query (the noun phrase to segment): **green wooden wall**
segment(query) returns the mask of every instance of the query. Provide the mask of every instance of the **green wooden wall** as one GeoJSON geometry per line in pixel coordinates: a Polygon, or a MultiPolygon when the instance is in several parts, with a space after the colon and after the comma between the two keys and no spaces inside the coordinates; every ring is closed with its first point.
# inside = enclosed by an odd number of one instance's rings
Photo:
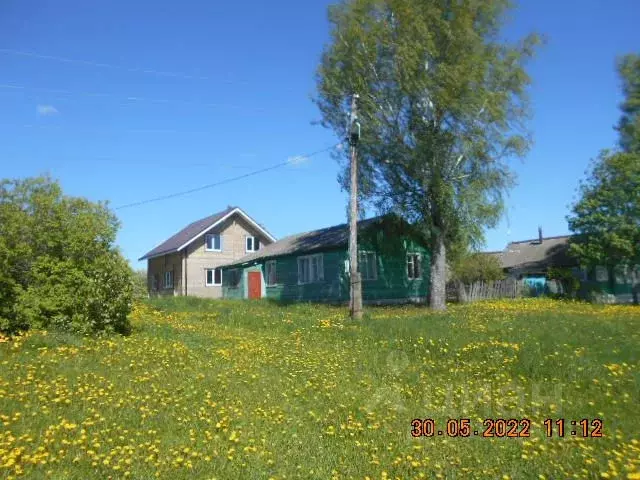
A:
{"type": "MultiPolygon", "coordinates": [[[[621,272],[613,275],[613,281],[609,280],[610,272],[606,271],[606,280],[599,280],[596,272],[596,268],[590,268],[587,272],[587,279],[583,281],[581,287],[583,296],[588,291],[598,292],[604,294],[614,295],[618,300],[631,302],[633,299],[634,291],[638,292],[640,288],[637,282],[638,274],[634,275],[632,274],[626,275],[621,272]]],[[[640,266],[634,265],[631,270],[635,270],[640,273],[640,266]]]]}
{"type": "Polygon", "coordinates": [[[298,284],[298,265],[297,261],[298,255],[294,255],[275,258],[277,285],[266,287],[266,297],[286,301],[331,301],[340,302],[349,297],[342,278],[342,271],[344,270],[345,250],[330,250],[316,253],[323,253],[324,281],[302,285],[298,284]]]}

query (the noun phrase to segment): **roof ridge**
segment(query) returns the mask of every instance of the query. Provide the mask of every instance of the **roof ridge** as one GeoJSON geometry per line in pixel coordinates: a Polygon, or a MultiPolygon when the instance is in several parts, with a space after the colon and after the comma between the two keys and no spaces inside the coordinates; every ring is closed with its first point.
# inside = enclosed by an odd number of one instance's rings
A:
{"type": "MultiPolygon", "coordinates": [[[[568,234],[564,235],[548,236],[542,238],[543,242],[545,240],[549,240],[561,238],[568,238],[574,236],[573,234],[568,234]]],[[[533,238],[531,239],[521,240],[509,242],[508,244],[520,243],[524,243],[539,242],[539,238],[533,238]]]]}
{"type": "MultiPolygon", "coordinates": [[[[277,241],[269,245],[271,245],[287,239],[291,237],[301,237],[301,236],[319,232],[325,230],[341,227],[347,227],[349,222],[344,222],[339,224],[338,224],[302,232],[292,234],[277,240],[277,241]]],[[[357,223],[359,224],[365,222],[371,221],[376,219],[384,217],[386,215],[380,215],[372,217],[366,219],[358,220],[357,223]]]]}
{"type": "Polygon", "coordinates": [[[210,219],[221,218],[235,210],[243,210],[238,207],[227,206],[227,208],[215,213],[206,216],[196,220],[188,224],[161,242],[139,259],[139,261],[152,257],[170,253],[177,251],[178,247],[171,244],[171,240],[177,240],[181,234],[185,234],[191,228],[210,219]],[[167,243],[166,248],[161,249],[167,243]]]}
{"type": "MultiPolygon", "coordinates": [[[[299,233],[289,235],[278,240],[270,244],[265,246],[257,252],[252,252],[238,259],[226,263],[221,267],[230,267],[252,261],[256,261],[260,259],[273,257],[290,253],[283,253],[277,249],[293,241],[303,240],[307,237],[313,238],[314,236],[323,235],[327,232],[345,230],[349,227],[347,222],[339,224],[299,233]]],[[[359,226],[367,222],[371,222],[384,217],[387,215],[380,215],[357,221],[359,226]]],[[[308,249],[304,251],[310,251],[314,249],[308,249]]]]}

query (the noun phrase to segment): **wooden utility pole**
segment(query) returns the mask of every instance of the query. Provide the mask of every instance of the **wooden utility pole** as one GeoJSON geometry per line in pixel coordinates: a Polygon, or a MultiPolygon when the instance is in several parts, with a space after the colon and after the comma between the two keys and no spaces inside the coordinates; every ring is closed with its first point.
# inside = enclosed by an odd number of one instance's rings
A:
{"type": "Polygon", "coordinates": [[[360,137],[360,125],[357,119],[357,103],[358,95],[354,94],[352,98],[350,122],[349,128],[350,160],[350,204],[349,227],[350,291],[350,308],[351,318],[358,320],[362,318],[362,301],[361,276],[358,270],[357,224],[358,215],[357,196],[358,183],[357,178],[357,144],[360,137]]]}

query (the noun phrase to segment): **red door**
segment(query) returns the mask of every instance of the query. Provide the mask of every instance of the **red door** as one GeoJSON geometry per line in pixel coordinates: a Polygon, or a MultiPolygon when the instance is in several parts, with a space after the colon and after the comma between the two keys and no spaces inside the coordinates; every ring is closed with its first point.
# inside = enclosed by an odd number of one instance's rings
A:
{"type": "Polygon", "coordinates": [[[261,298],[261,286],[262,278],[260,272],[248,272],[249,296],[250,300],[251,299],[261,298]]]}

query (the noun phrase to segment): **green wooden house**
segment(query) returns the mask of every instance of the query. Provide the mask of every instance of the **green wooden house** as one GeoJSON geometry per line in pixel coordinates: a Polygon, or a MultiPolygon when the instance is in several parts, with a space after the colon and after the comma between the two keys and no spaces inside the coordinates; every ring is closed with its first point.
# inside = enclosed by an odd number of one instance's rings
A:
{"type": "MultiPolygon", "coordinates": [[[[223,267],[222,282],[223,298],[267,298],[283,301],[304,301],[342,303],[349,301],[348,224],[344,224],[286,237],[223,267]]],[[[424,243],[411,225],[392,215],[358,221],[359,268],[362,278],[363,302],[371,303],[425,302],[428,295],[428,277],[429,253],[424,243]]]]}

